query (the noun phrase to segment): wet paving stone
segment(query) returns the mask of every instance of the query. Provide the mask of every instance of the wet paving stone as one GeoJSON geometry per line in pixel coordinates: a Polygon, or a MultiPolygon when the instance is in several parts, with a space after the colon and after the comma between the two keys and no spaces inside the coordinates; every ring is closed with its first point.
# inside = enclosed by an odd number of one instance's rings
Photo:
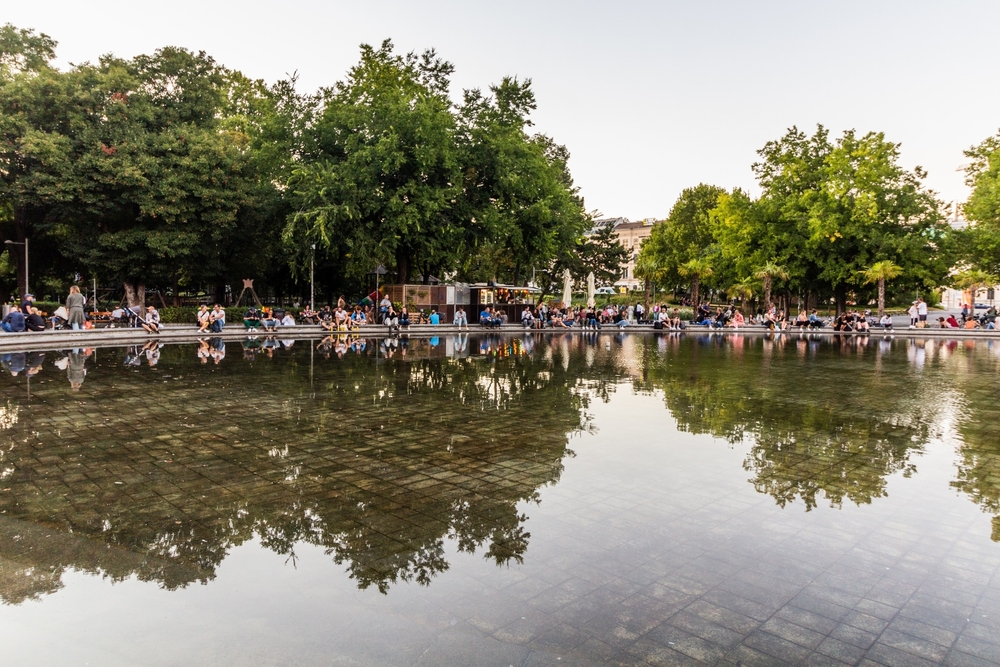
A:
{"type": "Polygon", "coordinates": [[[167,346],[149,356],[141,348],[77,350],[33,356],[33,372],[0,375],[0,635],[7,665],[65,664],[69,655],[108,665],[152,664],[607,665],[1000,665],[1000,405],[1000,346],[898,337],[894,340],[628,335],[449,336],[387,344],[348,337],[260,349],[230,341],[218,365],[191,345],[167,346]],[[69,365],[87,371],[79,388],[67,382],[69,365]]]}

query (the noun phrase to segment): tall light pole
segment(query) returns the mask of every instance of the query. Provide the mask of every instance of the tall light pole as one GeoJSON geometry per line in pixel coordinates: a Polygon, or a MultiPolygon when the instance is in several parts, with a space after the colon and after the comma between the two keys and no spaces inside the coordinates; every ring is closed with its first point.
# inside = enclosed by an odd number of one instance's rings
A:
{"type": "Polygon", "coordinates": [[[26,294],[30,293],[29,284],[29,267],[28,263],[29,253],[29,239],[26,237],[23,243],[8,240],[4,241],[6,245],[23,245],[25,249],[24,269],[25,287],[24,292],[26,294]]]}
{"type": "Polygon", "coordinates": [[[311,252],[310,275],[310,311],[315,312],[314,301],[314,262],[316,245],[312,243],[311,247],[312,253],[311,252]]]}

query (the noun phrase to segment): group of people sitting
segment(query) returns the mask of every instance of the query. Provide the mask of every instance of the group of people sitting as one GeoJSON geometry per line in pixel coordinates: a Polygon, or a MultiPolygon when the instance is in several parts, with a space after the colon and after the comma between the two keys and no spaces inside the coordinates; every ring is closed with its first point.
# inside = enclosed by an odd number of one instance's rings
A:
{"type": "Polygon", "coordinates": [[[244,314],[243,321],[245,327],[248,332],[258,332],[262,326],[264,332],[276,332],[279,326],[294,326],[296,323],[293,315],[289,312],[281,310],[276,310],[265,306],[260,310],[251,305],[244,314]]]}
{"type": "MultiPolygon", "coordinates": [[[[548,307],[545,303],[533,308],[526,304],[520,315],[521,324],[527,329],[562,328],[576,327],[597,330],[606,325],[625,327],[632,323],[634,314],[630,307],[610,305],[602,309],[592,305],[575,309],[571,307],[548,307]]],[[[502,312],[494,316],[492,321],[506,323],[506,314],[502,312]]],[[[479,318],[483,319],[483,313],[479,318]]]]}
{"type": "Polygon", "coordinates": [[[15,305],[11,306],[10,310],[0,323],[0,329],[8,333],[16,333],[28,331],[43,331],[46,327],[46,322],[39,309],[29,304],[22,304],[21,306],[15,305]]]}
{"type": "Polygon", "coordinates": [[[985,329],[990,330],[996,329],[996,323],[998,316],[998,311],[996,307],[991,305],[982,315],[976,315],[973,307],[968,304],[963,304],[961,316],[961,322],[951,314],[947,319],[939,317],[938,321],[941,328],[985,329]]]}

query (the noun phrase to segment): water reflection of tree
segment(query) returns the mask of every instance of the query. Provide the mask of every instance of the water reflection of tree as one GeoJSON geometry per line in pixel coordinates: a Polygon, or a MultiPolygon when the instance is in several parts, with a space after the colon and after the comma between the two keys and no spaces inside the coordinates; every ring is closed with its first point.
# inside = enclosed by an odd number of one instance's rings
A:
{"type": "Polygon", "coordinates": [[[777,339],[694,337],[654,340],[644,347],[643,379],[637,383],[640,388],[660,390],[680,430],[698,434],[707,433],[732,443],[749,442],[749,451],[743,464],[758,491],[771,495],[781,507],[800,498],[809,509],[816,506],[820,495],[837,507],[846,499],[860,505],[886,494],[886,478],[897,471],[909,476],[914,470],[909,454],[920,449],[929,437],[930,412],[906,385],[906,359],[902,355],[883,360],[878,346],[855,338],[838,354],[816,355],[820,342],[786,336],[777,339]],[[856,356],[868,354],[880,364],[856,364],[856,356]],[[883,368],[890,361],[901,366],[883,368]]]}
{"type": "Polygon", "coordinates": [[[968,351],[965,361],[972,367],[963,370],[963,379],[958,385],[964,398],[963,417],[957,425],[962,442],[959,447],[956,479],[951,483],[952,487],[964,493],[985,512],[994,515],[992,521],[992,540],[1000,542],[1000,413],[996,405],[996,379],[1000,364],[996,356],[968,351]]]}
{"type": "MultiPolygon", "coordinates": [[[[0,391],[18,417],[0,432],[0,468],[7,470],[0,495],[0,598],[12,603],[56,589],[66,566],[100,573],[116,581],[132,575],[173,588],[195,581],[208,582],[230,549],[257,535],[266,547],[293,558],[297,543],[318,544],[364,588],[374,586],[384,592],[397,580],[428,582],[447,567],[445,541],[451,537],[462,552],[478,551],[498,564],[522,560],[530,539],[519,503],[537,501],[539,487],[559,480],[570,435],[591,428],[581,376],[587,346],[539,342],[531,355],[446,358],[414,340],[405,358],[375,361],[376,345],[367,345],[368,354],[318,361],[310,386],[307,347],[285,351],[286,358],[229,361],[221,367],[199,365],[191,348],[165,348],[156,369],[122,367],[120,355],[106,351],[71,405],[64,380],[36,381],[31,402],[18,406],[19,397],[6,385],[0,391]],[[26,526],[74,540],[32,539],[26,526]]],[[[616,374],[603,362],[582,375],[598,383],[613,385],[616,374]]]]}

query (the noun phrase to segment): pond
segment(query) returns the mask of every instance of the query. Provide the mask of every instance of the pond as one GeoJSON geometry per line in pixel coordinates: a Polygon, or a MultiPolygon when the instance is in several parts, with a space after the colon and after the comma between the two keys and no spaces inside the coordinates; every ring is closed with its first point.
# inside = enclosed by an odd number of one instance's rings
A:
{"type": "Polygon", "coordinates": [[[550,334],[515,337],[451,334],[429,339],[256,340],[2,355],[0,406],[0,633],[4,665],[987,665],[1000,663],[1000,344],[984,341],[778,336],[550,334]]]}

